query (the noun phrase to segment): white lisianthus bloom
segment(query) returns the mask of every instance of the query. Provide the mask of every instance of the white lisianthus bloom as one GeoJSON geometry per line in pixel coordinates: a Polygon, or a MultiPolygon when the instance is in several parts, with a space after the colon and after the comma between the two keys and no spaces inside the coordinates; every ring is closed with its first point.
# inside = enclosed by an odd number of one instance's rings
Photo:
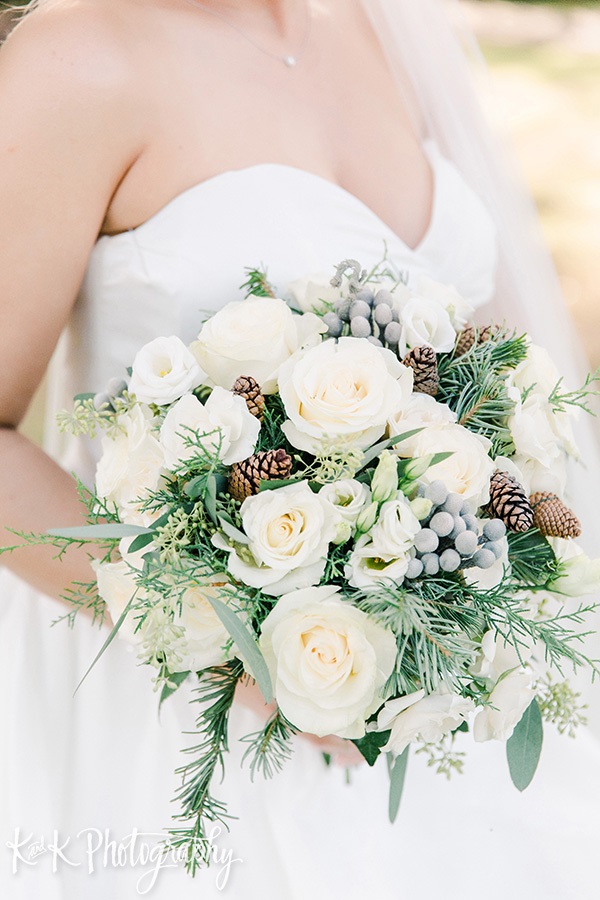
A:
{"type": "MultiPolygon", "coordinates": [[[[138,586],[135,576],[135,570],[123,560],[113,563],[100,562],[96,560],[91,564],[96,574],[99,595],[104,602],[113,624],[116,624],[130,602],[136,598],[141,599],[145,594],[138,586]]],[[[135,615],[135,610],[130,610],[125,617],[118,631],[118,637],[132,645],[138,645],[142,643],[142,638],[135,615]]]]}
{"type": "Polygon", "coordinates": [[[206,377],[193,354],[177,336],[157,338],[142,347],[135,356],[132,368],[132,373],[128,390],[140,402],[162,406],[170,404],[205,381],[206,377]]]}
{"type": "Polygon", "coordinates": [[[561,379],[561,375],[546,349],[529,342],[526,358],[509,374],[508,383],[513,385],[521,392],[532,392],[548,398],[561,379]]]}
{"type": "Polygon", "coordinates": [[[534,391],[523,402],[517,388],[508,386],[508,394],[515,403],[515,408],[508,421],[510,431],[515,447],[515,453],[513,460],[524,476],[524,482],[529,491],[548,490],[560,494],[564,492],[567,480],[567,453],[561,439],[555,429],[557,418],[544,397],[534,391]]]}
{"type": "Polygon", "coordinates": [[[398,493],[397,498],[389,500],[382,504],[378,519],[370,533],[371,540],[379,556],[385,559],[395,559],[407,556],[414,545],[414,538],[421,529],[421,524],[415,515],[407,498],[402,493],[398,493]]]}
{"type": "Polygon", "coordinates": [[[456,340],[456,331],[452,325],[449,314],[441,304],[421,297],[415,296],[402,305],[400,313],[400,323],[402,327],[402,338],[408,349],[425,345],[432,347],[438,353],[451,351],[454,347],[456,340]]]}
{"type": "Polygon", "coordinates": [[[284,300],[278,298],[249,296],[246,300],[230,302],[205,322],[192,349],[201,365],[215,384],[229,390],[240,375],[254,376],[264,393],[270,394],[276,392],[279,368],[290,356],[303,347],[317,344],[327,329],[322,320],[314,314],[294,315],[284,300]]]}
{"type": "Polygon", "coordinates": [[[348,478],[326,484],[319,490],[319,497],[326,505],[331,507],[331,513],[337,527],[333,543],[342,543],[350,537],[355,527],[359,515],[371,499],[369,487],[357,480],[348,478]]]}
{"type": "MultiPolygon", "coordinates": [[[[456,415],[448,405],[436,401],[432,396],[422,393],[413,393],[406,404],[394,412],[388,421],[388,435],[392,437],[418,429],[426,429],[433,425],[452,424],[456,423],[456,415]]],[[[401,442],[402,451],[401,455],[406,457],[415,455],[414,448],[418,435],[401,442]]]]}
{"type": "Polygon", "coordinates": [[[159,513],[142,511],[140,501],[147,497],[148,493],[157,489],[164,471],[164,452],[152,428],[153,417],[149,409],[140,405],[135,405],[128,411],[119,415],[117,421],[119,429],[112,437],[102,437],[102,455],[96,468],[96,490],[99,497],[116,505],[122,521],[127,524],[150,525],[159,513]]]}
{"type": "Polygon", "coordinates": [[[396,641],[393,633],[371,619],[363,612],[337,596],[339,588],[326,585],[288,593],[282,597],[263,623],[259,644],[271,673],[276,700],[284,715],[300,730],[322,736],[333,734],[346,738],[359,738],[365,735],[365,721],[381,702],[381,691],[393,669],[396,657],[396,641]]]}
{"type": "Polygon", "coordinates": [[[489,455],[491,444],[487,438],[472,432],[457,424],[441,424],[430,426],[410,440],[410,452],[406,450],[404,441],[396,445],[396,449],[400,456],[422,457],[443,452],[452,453],[449,457],[427,469],[421,479],[426,485],[438,479],[443,481],[449,492],[457,493],[470,502],[475,509],[483,505],[489,501],[489,484],[494,471],[494,464],[489,455]]]}
{"type": "Polygon", "coordinates": [[[444,735],[460,726],[474,710],[474,705],[471,700],[452,693],[443,688],[427,695],[424,690],[419,690],[403,697],[388,701],[378,715],[376,730],[381,731],[391,730],[389,741],[383,749],[399,755],[417,738],[429,743],[437,743],[444,735]]]}
{"type": "Polygon", "coordinates": [[[395,556],[385,558],[381,556],[379,546],[372,541],[369,534],[363,534],[356,542],[345,568],[345,574],[350,586],[363,590],[376,590],[382,585],[399,584],[403,582],[411,556],[408,551],[402,552],[395,556]]]}
{"type": "Polygon", "coordinates": [[[244,399],[220,387],[215,387],[204,405],[192,394],[187,394],[171,407],[164,420],[160,433],[160,441],[164,450],[166,467],[171,470],[197,453],[194,445],[189,443],[190,439],[205,436],[201,443],[208,453],[217,454],[224,465],[230,465],[245,459],[253,453],[260,430],[260,421],[250,413],[244,399]]]}
{"type": "Polygon", "coordinates": [[[336,533],[336,519],[330,505],[324,502],[319,495],[313,492],[306,481],[263,492],[246,498],[241,507],[243,529],[249,540],[249,544],[230,546],[220,534],[213,537],[213,543],[230,553],[228,567],[233,577],[250,586],[262,589],[267,595],[278,596],[288,591],[317,584],[323,575],[329,545],[336,533]]]}
{"type": "Polygon", "coordinates": [[[531,688],[533,673],[519,669],[508,674],[499,680],[489,696],[490,707],[486,707],[480,710],[475,717],[473,725],[473,737],[476,742],[483,742],[491,740],[507,741],[512,734],[516,726],[531,703],[535,696],[535,691],[531,688]]]}
{"type": "Polygon", "coordinates": [[[342,294],[341,289],[331,286],[331,276],[325,273],[318,273],[296,279],[288,285],[286,294],[295,307],[305,312],[315,312],[320,313],[324,312],[341,298],[342,294]]]}
{"type": "Polygon", "coordinates": [[[453,328],[458,331],[464,329],[471,320],[475,311],[474,307],[468,300],[461,296],[453,285],[446,285],[423,275],[418,278],[416,291],[420,297],[436,302],[444,308],[448,314],[453,328]]]}
{"type": "Polygon", "coordinates": [[[212,666],[222,665],[236,655],[236,647],[232,644],[228,650],[224,649],[229,640],[229,635],[210,602],[209,596],[225,602],[224,592],[227,588],[228,582],[227,576],[221,573],[213,573],[203,581],[184,591],[177,604],[173,624],[183,629],[183,635],[176,649],[179,660],[178,665],[179,671],[188,671],[196,672],[212,666]]]}
{"type": "Polygon", "coordinates": [[[493,630],[489,630],[484,634],[476,661],[469,670],[474,677],[486,679],[494,684],[506,673],[514,669],[522,669],[523,665],[532,657],[533,647],[520,646],[520,657],[513,645],[506,642],[502,636],[493,630]]]}
{"type": "Polygon", "coordinates": [[[317,346],[294,355],[279,371],[279,390],[289,420],[283,424],[282,429],[293,447],[313,453],[318,452],[325,442],[342,445],[348,444],[365,449],[384,434],[387,420],[405,405],[412,393],[413,370],[402,365],[391,351],[377,347],[365,340],[345,337],[338,340],[327,340],[317,346]]]}
{"type": "Polygon", "coordinates": [[[577,598],[587,595],[600,593],[600,558],[590,559],[574,540],[554,539],[551,542],[554,550],[561,563],[561,575],[552,581],[550,586],[553,593],[564,595],[577,598]]]}

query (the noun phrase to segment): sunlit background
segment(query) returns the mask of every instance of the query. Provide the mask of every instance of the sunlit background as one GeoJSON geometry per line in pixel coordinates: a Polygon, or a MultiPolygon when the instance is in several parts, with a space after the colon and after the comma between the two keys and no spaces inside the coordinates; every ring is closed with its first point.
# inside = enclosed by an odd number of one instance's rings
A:
{"type": "MultiPolygon", "coordinates": [[[[479,39],[491,73],[491,88],[486,95],[486,106],[491,119],[511,141],[522,172],[536,199],[547,241],[553,253],[569,308],[576,322],[592,365],[600,367],[600,0],[584,2],[554,0],[533,3],[522,0],[460,0],[465,13],[479,39]]],[[[40,399],[36,401],[24,426],[34,437],[40,434],[40,399]]],[[[4,14],[5,29],[9,27],[9,14],[4,14]]]]}

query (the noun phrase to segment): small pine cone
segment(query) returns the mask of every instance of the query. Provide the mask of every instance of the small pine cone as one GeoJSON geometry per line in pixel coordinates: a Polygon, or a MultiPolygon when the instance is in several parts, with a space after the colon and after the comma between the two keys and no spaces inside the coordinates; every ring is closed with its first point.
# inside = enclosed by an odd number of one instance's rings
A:
{"type": "Polygon", "coordinates": [[[412,368],[414,372],[414,391],[427,394],[431,396],[435,397],[438,391],[439,385],[439,377],[438,372],[437,357],[434,349],[428,345],[424,345],[411,349],[402,360],[403,365],[412,368]]]}
{"type": "Polygon", "coordinates": [[[244,399],[251,414],[262,421],[265,407],[265,399],[260,386],[256,380],[251,376],[240,376],[235,382],[232,389],[233,393],[238,395],[244,399]]]}
{"type": "Polygon", "coordinates": [[[534,524],[544,536],[564,538],[575,538],[581,536],[582,528],[580,522],[573,512],[554,493],[536,492],[529,499],[534,512],[534,524]]]}
{"type": "Polygon", "coordinates": [[[261,480],[287,479],[290,475],[292,466],[292,459],[284,449],[274,449],[254,454],[233,466],[230,475],[228,486],[230,494],[237,500],[242,501],[247,497],[259,492],[261,480]]]}
{"type": "Polygon", "coordinates": [[[526,532],[534,526],[534,512],[524,489],[514,477],[505,472],[497,470],[493,475],[490,484],[490,499],[487,509],[488,514],[503,521],[507,528],[513,532],[526,532]]]}
{"type": "Polygon", "coordinates": [[[489,325],[478,328],[469,326],[458,334],[454,352],[455,357],[461,356],[467,353],[476,343],[479,345],[493,339],[499,334],[500,330],[499,326],[495,325],[489,325]]]}

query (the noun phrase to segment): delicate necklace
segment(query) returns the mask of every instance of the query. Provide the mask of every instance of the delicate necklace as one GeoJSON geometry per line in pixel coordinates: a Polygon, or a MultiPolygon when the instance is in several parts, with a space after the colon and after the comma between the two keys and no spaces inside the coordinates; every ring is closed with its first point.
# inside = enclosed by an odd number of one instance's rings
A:
{"type": "Polygon", "coordinates": [[[310,4],[309,0],[307,0],[305,7],[306,11],[306,21],[303,39],[301,45],[295,54],[287,54],[282,56],[272,52],[256,42],[253,38],[227,18],[227,16],[220,12],[207,6],[198,0],[186,0],[193,5],[202,8],[207,12],[221,19],[231,28],[239,34],[257,49],[266,55],[283,63],[288,67],[292,68],[296,66],[308,43],[311,30],[312,18],[310,4]]]}

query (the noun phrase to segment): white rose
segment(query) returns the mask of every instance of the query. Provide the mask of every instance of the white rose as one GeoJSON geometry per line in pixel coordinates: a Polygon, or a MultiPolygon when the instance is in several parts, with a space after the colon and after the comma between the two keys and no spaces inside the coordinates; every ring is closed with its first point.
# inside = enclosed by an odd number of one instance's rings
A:
{"type": "Polygon", "coordinates": [[[215,535],[213,542],[230,553],[228,568],[233,577],[250,586],[262,589],[267,595],[278,596],[286,591],[317,584],[323,575],[329,544],[335,536],[336,522],[330,506],[311,490],[307,482],[265,491],[247,498],[241,506],[241,514],[244,531],[249,540],[248,545],[230,547],[221,535],[215,535]]]}
{"type": "Polygon", "coordinates": [[[319,492],[319,496],[326,506],[331,507],[331,513],[336,525],[336,535],[333,543],[341,543],[350,537],[355,527],[359,515],[371,499],[369,488],[364,484],[354,479],[344,479],[324,485],[319,492]]]}
{"type": "Polygon", "coordinates": [[[454,347],[456,340],[456,332],[452,325],[449,314],[443,306],[437,302],[420,297],[414,297],[402,305],[400,316],[400,322],[402,326],[402,337],[404,342],[409,349],[419,346],[427,345],[432,347],[438,353],[451,351],[454,347]]]}
{"type": "Polygon", "coordinates": [[[377,731],[391,730],[389,741],[383,749],[399,756],[413,740],[418,738],[428,743],[437,743],[444,735],[460,726],[475,708],[472,701],[443,689],[426,695],[424,689],[387,702],[379,714],[377,720],[377,731]]]}
{"type": "Polygon", "coordinates": [[[453,328],[457,330],[463,330],[472,319],[475,309],[471,303],[459,294],[454,286],[441,283],[423,275],[418,278],[416,291],[420,297],[433,301],[442,306],[448,314],[453,328]]]}
{"type": "Polygon", "coordinates": [[[532,678],[532,673],[519,670],[508,674],[497,683],[489,697],[491,707],[486,707],[480,710],[475,717],[473,725],[473,734],[475,742],[483,742],[491,740],[507,741],[512,734],[516,726],[536,695],[531,686],[532,678]]]}
{"type": "Polygon", "coordinates": [[[384,558],[380,555],[379,545],[373,542],[368,534],[364,534],[358,540],[355,545],[345,568],[345,575],[351,587],[367,591],[376,590],[380,586],[400,585],[403,581],[411,558],[408,551],[399,553],[395,556],[384,558]]]}
{"type": "MultiPolygon", "coordinates": [[[[137,583],[134,570],[124,560],[113,563],[103,563],[95,560],[92,566],[95,570],[99,595],[105,603],[113,625],[115,625],[130,602],[135,598],[140,598],[144,595],[137,583]]],[[[139,645],[142,640],[134,610],[130,610],[125,617],[118,631],[118,637],[132,645],[139,645]]]]}
{"type": "Polygon", "coordinates": [[[532,393],[540,394],[547,399],[561,379],[560,373],[547,351],[540,346],[530,343],[528,347],[526,358],[509,374],[508,383],[515,386],[521,393],[526,391],[532,393]]]}
{"type": "Polygon", "coordinates": [[[295,307],[305,312],[313,312],[322,313],[326,311],[342,297],[341,289],[331,286],[331,276],[321,273],[307,276],[295,280],[288,285],[286,293],[295,307]]]}
{"type": "Polygon", "coordinates": [[[173,624],[183,629],[182,639],[177,648],[179,670],[196,672],[212,666],[221,665],[235,656],[236,650],[232,644],[226,652],[224,648],[229,640],[229,634],[221,622],[208,598],[211,597],[225,601],[224,592],[227,588],[228,582],[227,576],[217,573],[208,577],[204,583],[199,583],[184,591],[176,608],[173,624]]]}
{"type": "Polygon", "coordinates": [[[140,502],[159,486],[164,466],[164,452],[151,427],[153,418],[149,409],[136,405],[118,417],[119,430],[111,437],[105,436],[102,440],[102,455],[96,468],[96,489],[99,497],[116,505],[122,521],[128,524],[149,525],[158,516],[156,512],[142,511],[140,502]]]}
{"type": "Polygon", "coordinates": [[[338,587],[324,585],[283,595],[263,623],[259,643],[272,676],[276,700],[284,715],[299,729],[321,736],[332,734],[347,738],[359,738],[365,735],[365,721],[381,702],[381,691],[393,669],[396,657],[396,641],[393,634],[355,607],[337,597],[338,587]]]}
{"type": "Polygon", "coordinates": [[[192,348],[202,366],[215,384],[230,390],[237,378],[243,375],[255,377],[264,394],[274,393],[277,389],[277,379],[280,366],[302,347],[319,342],[323,333],[327,330],[321,319],[314,314],[294,315],[285,302],[277,298],[251,296],[245,300],[229,303],[205,322],[192,348]]]}
{"type": "Polygon", "coordinates": [[[206,377],[192,353],[177,336],[157,338],[142,347],[135,356],[129,388],[130,393],[134,394],[138,401],[150,404],[168,405],[203,383],[206,377]]]}
{"type": "Polygon", "coordinates": [[[402,365],[391,351],[376,347],[365,340],[346,337],[338,341],[328,340],[311,349],[298,353],[282,366],[279,376],[280,393],[289,420],[283,424],[282,429],[294,447],[314,453],[327,441],[336,444],[350,443],[364,449],[384,434],[387,420],[407,402],[412,392],[413,370],[402,365]]]}
{"type": "Polygon", "coordinates": [[[243,398],[216,386],[204,405],[192,394],[185,395],[168,411],[160,431],[160,439],[165,455],[165,464],[168,469],[174,469],[182,462],[193,457],[198,450],[188,441],[204,436],[201,444],[209,454],[218,454],[221,461],[228,466],[245,459],[253,453],[260,429],[260,421],[250,413],[243,398]]]}
{"type": "MultiPolygon", "coordinates": [[[[448,405],[436,401],[432,396],[422,393],[413,393],[406,404],[395,412],[393,416],[388,420],[388,434],[392,437],[418,429],[425,429],[432,425],[452,424],[456,423],[457,416],[448,405]]],[[[402,442],[402,456],[414,456],[414,447],[418,434],[402,442]]]]}
{"type": "Polygon", "coordinates": [[[494,464],[488,453],[491,443],[485,438],[476,434],[457,424],[431,426],[417,435],[410,442],[410,452],[405,451],[405,442],[401,442],[395,446],[400,456],[422,457],[446,451],[453,455],[429,468],[421,479],[426,485],[438,479],[443,481],[448,491],[459,494],[477,508],[489,501],[489,484],[494,471],[494,464]]]}

